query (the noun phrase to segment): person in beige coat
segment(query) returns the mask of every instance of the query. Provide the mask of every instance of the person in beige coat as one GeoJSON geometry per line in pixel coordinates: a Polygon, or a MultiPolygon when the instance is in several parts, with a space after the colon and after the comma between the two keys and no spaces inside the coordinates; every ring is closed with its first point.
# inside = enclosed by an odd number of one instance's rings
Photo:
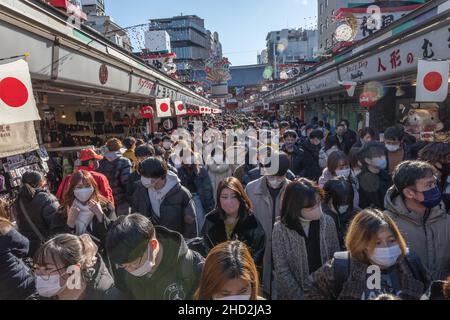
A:
{"type": "Polygon", "coordinates": [[[332,217],[323,213],[321,203],[324,197],[324,192],[313,182],[304,178],[300,178],[287,186],[282,202],[282,206],[280,214],[280,220],[274,226],[272,241],[272,249],[277,299],[282,300],[303,300],[304,283],[310,274],[314,272],[333,257],[334,253],[340,250],[336,227],[332,217]]]}
{"type": "Polygon", "coordinates": [[[276,175],[272,176],[264,176],[248,184],[246,188],[246,192],[253,203],[255,217],[257,218],[263,227],[265,234],[265,250],[263,262],[262,289],[266,298],[271,298],[276,299],[276,293],[272,284],[272,273],[273,269],[272,260],[272,237],[273,227],[277,218],[279,217],[281,206],[281,200],[285,190],[290,181],[286,178],[286,174],[289,168],[289,157],[282,152],[279,156],[279,169],[276,175]]]}
{"type": "Polygon", "coordinates": [[[435,175],[435,168],[427,162],[415,161],[406,161],[397,166],[393,173],[394,186],[388,190],[385,200],[386,211],[395,221],[404,237],[410,249],[417,253],[424,265],[430,273],[432,280],[445,280],[450,273],[450,217],[446,211],[441,192],[438,187],[435,175]]]}

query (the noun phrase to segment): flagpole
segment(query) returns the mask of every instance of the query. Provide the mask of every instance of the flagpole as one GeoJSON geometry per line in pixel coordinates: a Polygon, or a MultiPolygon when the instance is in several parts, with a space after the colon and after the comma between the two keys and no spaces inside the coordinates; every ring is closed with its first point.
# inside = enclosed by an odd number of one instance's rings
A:
{"type": "Polygon", "coordinates": [[[26,52],[28,53],[25,53],[21,55],[13,56],[4,58],[0,58],[0,61],[9,60],[21,58],[28,58],[30,55],[30,53],[26,52]]]}

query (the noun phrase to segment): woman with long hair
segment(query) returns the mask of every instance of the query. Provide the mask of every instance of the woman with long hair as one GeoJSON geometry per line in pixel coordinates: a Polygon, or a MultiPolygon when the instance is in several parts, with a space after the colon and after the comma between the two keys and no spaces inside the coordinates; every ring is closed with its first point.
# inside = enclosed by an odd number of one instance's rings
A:
{"type": "Polygon", "coordinates": [[[205,262],[200,280],[199,286],[194,296],[195,300],[259,300],[259,278],[255,263],[246,245],[238,241],[232,241],[220,244],[213,248],[208,255],[205,262]]]}

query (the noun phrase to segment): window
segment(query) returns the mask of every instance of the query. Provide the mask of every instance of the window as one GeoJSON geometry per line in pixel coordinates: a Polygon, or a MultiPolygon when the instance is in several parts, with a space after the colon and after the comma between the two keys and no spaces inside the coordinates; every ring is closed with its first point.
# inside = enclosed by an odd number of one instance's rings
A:
{"type": "Polygon", "coordinates": [[[280,41],[280,37],[275,38],[278,40],[276,41],[280,41]]]}
{"type": "Polygon", "coordinates": [[[329,27],[329,20],[327,16],[326,20],[325,29],[328,29],[329,27]]]}
{"type": "Polygon", "coordinates": [[[329,49],[330,47],[330,40],[328,39],[326,39],[326,49],[329,49]]]}
{"type": "Polygon", "coordinates": [[[321,3],[320,6],[320,14],[323,14],[323,3],[321,3]]]}
{"type": "Polygon", "coordinates": [[[324,33],[323,32],[323,24],[321,24],[320,27],[320,34],[324,33]]]}
{"type": "Polygon", "coordinates": [[[325,0],[325,7],[328,7],[328,0],[325,0]]]}

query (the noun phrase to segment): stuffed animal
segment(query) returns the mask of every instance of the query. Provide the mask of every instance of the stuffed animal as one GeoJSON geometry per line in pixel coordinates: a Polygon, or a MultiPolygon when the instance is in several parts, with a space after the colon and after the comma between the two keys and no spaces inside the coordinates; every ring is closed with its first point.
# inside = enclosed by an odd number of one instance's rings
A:
{"type": "Polygon", "coordinates": [[[410,109],[407,115],[404,119],[404,123],[406,131],[411,134],[418,134],[422,132],[433,132],[442,130],[444,127],[443,123],[439,120],[439,108],[435,107],[424,109],[410,109]]]}

